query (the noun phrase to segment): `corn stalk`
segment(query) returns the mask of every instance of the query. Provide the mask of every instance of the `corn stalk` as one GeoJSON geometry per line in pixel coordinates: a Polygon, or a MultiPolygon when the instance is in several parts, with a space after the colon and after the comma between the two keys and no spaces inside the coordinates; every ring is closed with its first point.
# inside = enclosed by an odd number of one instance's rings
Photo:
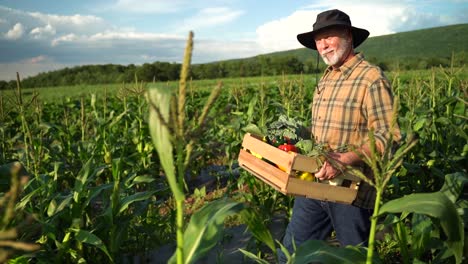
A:
{"type": "Polygon", "coordinates": [[[211,107],[216,100],[220,93],[222,85],[221,83],[212,91],[198,119],[194,123],[196,125],[188,130],[185,125],[187,123],[185,110],[187,89],[186,85],[190,70],[190,65],[193,46],[193,33],[189,32],[181,73],[177,98],[174,98],[173,91],[167,87],[156,87],[149,90],[147,95],[149,103],[149,124],[150,132],[164,171],[175,200],[176,208],[176,237],[177,241],[176,260],[177,264],[187,263],[192,259],[193,251],[187,252],[184,251],[184,203],[185,197],[184,190],[185,178],[185,173],[191,159],[191,153],[198,137],[203,130],[206,118],[211,107]]]}

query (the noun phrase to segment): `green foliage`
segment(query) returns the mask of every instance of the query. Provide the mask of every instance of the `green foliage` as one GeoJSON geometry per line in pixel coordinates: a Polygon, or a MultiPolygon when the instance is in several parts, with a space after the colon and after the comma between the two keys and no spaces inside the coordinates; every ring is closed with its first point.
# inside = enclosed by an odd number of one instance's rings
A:
{"type": "Polygon", "coordinates": [[[467,209],[466,199],[460,196],[468,182],[468,177],[461,173],[445,175],[446,182],[444,186],[440,191],[433,193],[417,193],[408,195],[401,198],[389,201],[383,205],[380,210],[380,214],[391,213],[403,213],[400,220],[396,220],[393,224],[397,231],[396,236],[401,243],[400,247],[402,252],[407,251],[408,244],[411,244],[411,254],[407,253],[403,254],[405,261],[411,261],[411,259],[418,259],[430,250],[437,262],[445,263],[446,259],[454,255],[455,263],[463,263],[465,236],[464,227],[467,223],[462,220],[460,213],[467,209]],[[406,231],[405,219],[411,213],[413,214],[412,227],[406,231]],[[434,232],[440,228],[442,232],[434,232]]]}
{"type": "Polygon", "coordinates": [[[304,138],[299,138],[300,134],[302,130],[302,123],[293,118],[289,118],[284,115],[280,115],[276,121],[271,122],[268,126],[267,131],[267,135],[266,135],[270,142],[280,139],[283,141],[285,137],[295,142],[296,142],[304,138]]]}
{"type": "Polygon", "coordinates": [[[386,213],[409,212],[424,214],[435,218],[439,220],[442,228],[447,236],[447,247],[453,251],[452,254],[456,256],[457,263],[461,263],[463,248],[463,229],[461,220],[453,203],[443,194],[438,192],[436,193],[426,193],[412,194],[399,199],[392,200],[383,205],[379,213],[386,213]]]}
{"type": "Polygon", "coordinates": [[[276,257],[277,252],[274,240],[265,223],[266,221],[263,220],[263,218],[258,217],[258,212],[252,207],[245,207],[240,213],[243,222],[247,224],[249,230],[257,240],[263,243],[268,246],[268,247],[273,253],[276,257]]]}

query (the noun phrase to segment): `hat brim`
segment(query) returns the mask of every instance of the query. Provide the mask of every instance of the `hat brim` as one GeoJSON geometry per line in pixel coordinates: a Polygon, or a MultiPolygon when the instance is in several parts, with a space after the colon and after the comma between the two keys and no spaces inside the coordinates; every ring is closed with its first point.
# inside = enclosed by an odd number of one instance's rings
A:
{"type": "MultiPolygon", "coordinates": [[[[333,26],[334,25],[329,25],[331,26],[324,27],[318,30],[308,32],[299,34],[297,36],[298,41],[304,46],[311,49],[316,50],[317,50],[314,37],[316,34],[326,28],[333,26]]],[[[351,27],[353,38],[353,47],[355,48],[359,46],[361,44],[367,39],[369,35],[369,31],[368,31],[364,29],[355,27],[351,27]]]]}

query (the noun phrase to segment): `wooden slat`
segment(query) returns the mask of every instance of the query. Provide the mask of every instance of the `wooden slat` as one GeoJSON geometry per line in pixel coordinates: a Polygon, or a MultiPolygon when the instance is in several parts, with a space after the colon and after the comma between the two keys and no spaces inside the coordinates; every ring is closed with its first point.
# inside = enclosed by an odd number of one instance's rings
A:
{"type": "Polygon", "coordinates": [[[248,171],[271,186],[280,191],[284,193],[286,192],[286,185],[288,181],[288,174],[258,158],[252,155],[244,150],[240,150],[238,161],[240,166],[248,171]]]}
{"type": "Polygon", "coordinates": [[[340,203],[351,204],[355,199],[357,195],[357,190],[338,186],[333,186],[326,184],[315,182],[311,182],[305,181],[295,178],[290,178],[288,183],[287,188],[289,194],[307,197],[326,201],[330,201],[340,203]]]}
{"type": "Polygon", "coordinates": [[[248,132],[244,137],[242,145],[245,149],[252,151],[260,155],[264,158],[270,161],[275,164],[279,165],[285,168],[288,175],[291,171],[291,169],[293,162],[293,160],[296,154],[294,153],[289,153],[281,150],[252,136],[248,132]]]}
{"type": "Polygon", "coordinates": [[[299,171],[304,171],[314,173],[318,171],[319,171],[322,162],[317,158],[313,157],[309,157],[304,155],[298,154],[297,153],[293,160],[292,169],[299,171]]]}

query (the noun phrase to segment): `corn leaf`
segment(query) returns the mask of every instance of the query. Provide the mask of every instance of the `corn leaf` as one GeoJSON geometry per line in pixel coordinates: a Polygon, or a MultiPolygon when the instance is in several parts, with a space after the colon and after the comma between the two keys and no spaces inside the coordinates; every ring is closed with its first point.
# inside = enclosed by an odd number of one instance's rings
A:
{"type": "Polygon", "coordinates": [[[247,251],[240,248],[239,247],[239,251],[244,254],[244,255],[257,263],[262,264],[269,264],[269,262],[265,260],[262,259],[256,255],[252,253],[247,251]]]}
{"type": "Polygon", "coordinates": [[[64,197],[64,199],[59,203],[61,204],[57,204],[57,202],[55,199],[50,202],[48,210],[47,212],[48,216],[51,216],[60,212],[66,208],[69,208],[71,204],[72,200],[72,196],[71,194],[64,197]]]}
{"type": "Polygon", "coordinates": [[[177,182],[174,163],[173,150],[173,146],[171,140],[171,134],[167,123],[170,116],[170,106],[172,94],[170,90],[157,87],[149,89],[148,98],[150,102],[149,121],[149,128],[151,136],[159,157],[161,165],[163,168],[170,187],[176,200],[183,200],[183,194],[177,182]]]}
{"type": "Polygon", "coordinates": [[[468,177],[462,173],[460,172],[456,172],[458,173],[449,174],[445,176],[445,181],[443,186],[440,191],[441,192],[445,194],[449,199],[451,201],[454,203],[456,202],[468,184],[468,177]]]}
{"type": "Polygon", "coordinates": [[[276,256],[276,248],[274,240],[271,233],[266,226],[262,219],[258,216],[259,214],[252,208],[248,207],[242,210],[240,214],[243,222],[247,224],[249,230],[254,236],[257,240],[262,242],[266,244],[272,251],[276,256]]]}
{"type": "Polygon", "coordinates": [[[431,238],[431,233],[433,229],[432,222],[428,216],[420,214],[413,214],[412,223],[412,232],[413,232],[411,240],[412,253],[413,253],[415,259],[419,259],[426,249],[430,247],[429,245],[431,238]]]}
{"type": "Polygon", "coordinates": [[[89,188],[89,194],[87,197],[86,205],[90,204],[89,203],[103,192],[112,188],[113,187],[113,183],[107,183],[109,184],[104,184],[94,187],[89,188]]]}
{"type": "Polygon", "coordinates": [[[47,216],[51,216],[55,213],[57,205],[57,203],[55,199],[52,199],[49,204],[47,211],[47,216]]]}
{"type": "MultiPolygon", "coordinates": [[[[327,245],[325,242],[316,240],[309,240],[298,247],[295,253],[292,257],[292,263],[299,264],[316,263],[350,263],[348,264],[365,263],[366,261],[366,251],[353,247],[341,247],[339,248],[332,246],[327,245]]],[[[379,263],[379,259],[374,258],[372,263],[379,263]]]]}
{"type": "MultiPolygon", "coordinates": [[[[192,216],[189,224],[184,234],[184,259],[183,263],[193,263],[212,249],[217,243],[222,236],[222,230],[224,227],[224,219],[229,216],[239,213],[244,208],[244,204],[224,199],[211,202],[207,204],[192,216]]],[[[169,261],[169,263],[176,263],[176,254],[174,254],[169,261]]]]}
{"type": "Polygon", "coordinates": [[[251,123],[246,126],[247,127],[242,128],[243,131],[255,135],[263,137],[265,134],[265,133],[261,131],[261,129],[256,125],[251,123]]]}
{"type": "Polygon", "coordinates": [[[135,202],[149,199],[152,195],[156,193],[156,191],[150,191],[152,192],[147,191],[149,192],[139,192],[132,195],[128,196],[123,199],[122,199],[120,207],[118,213],[119,214],[126,210],[130,204],[134,203],[135,202]]]}
{"type": "Polygon", "coordinates": [[[75,239],[80,242],[92,245],[98,248],[106,254],[112,262],[112,258],[109,253],[105,245],[100,238],[93,234],[88,231],[83,230],[79,229],[71,229],[75,234],[75,239]]]}
{"type": "Polygon", "coordinates": [[[81,193],[85,188],[86,184],[91,173],[91,169],[92,159],[89,159],[84,165],[81,169],[76,178],[73,190],[73,198],[75,203],[78,203],[80,198],[81,193]]]}
{"type": "Polygon", "coordinates": [[[31,204],[31,201],[36,194],[39,193],[40,193],[41,189],[37,189],[33,190],[22,198],[20,202],[16,205],[16,209],[20,210],[24,210],[26,206],[26,205],[31,204]]]}
{"type": "Polygon", "coordinates": [[[145,183],[150,183],[154,181],[155,180],[152,176],[148,175],[142,175],[144,176],[139,176],[135,177],[131,185],[129,186],[133,186],[134,184],[145,183]]]}

